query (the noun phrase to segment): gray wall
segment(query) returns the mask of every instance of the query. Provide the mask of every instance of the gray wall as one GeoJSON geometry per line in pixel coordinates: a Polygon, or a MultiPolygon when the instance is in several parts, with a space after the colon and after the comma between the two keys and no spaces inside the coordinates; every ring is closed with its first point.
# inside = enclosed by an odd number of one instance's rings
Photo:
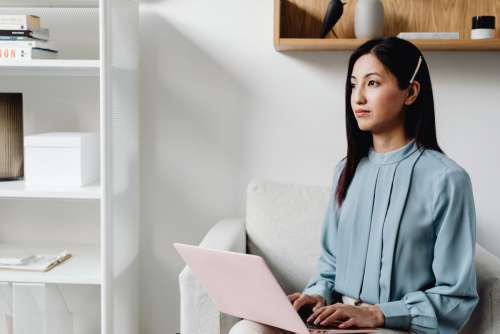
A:
{"type": "MultiPolygon", "coordinates": [[[[141,4],[141,41],[142,219],[142,334],[173,333],[179,329],[179,304],[177,276],[183,266],[171,245],[174,241],[196,244],[213,224],[225,217],[244,216],[245,185],[255,176],[299,183],[329,185],[335,163],[345,154],[344,106],[344,84],[349,52],[324,52],[278,53],[272,48],[273,16],[273,0],[243,0],[143,0],[141,4]]],[[[472,177],[478,221],[478,240],[500,257],[499,228],[500,207],[499,200],[500,132],[497,128],[500,121],[498,95],[500,91],[500,52],[424,52],[430,68],[434,92],[439,142],[446,153],[464,167],[472,177]]]]}

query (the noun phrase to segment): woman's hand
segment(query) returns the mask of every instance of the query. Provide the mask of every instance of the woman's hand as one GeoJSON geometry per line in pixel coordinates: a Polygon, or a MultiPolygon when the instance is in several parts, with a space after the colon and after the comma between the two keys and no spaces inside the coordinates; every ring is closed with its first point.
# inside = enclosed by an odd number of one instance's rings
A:
{"type": "Polygon", "coordinates": [[[318,295],[309,295],[298,292],[288,295],[289,302],[290,301],[293,305],[294,308],[297,312],[302,306],[309,305],[313,305],[313,311],[320,307],[324,306],[325,302],[322,296],[318,295]]]}
{"type": "Polygon", "coordinates": [[[367,328],[371,328],[382,327],[384,324],[384,316],[382,311],[377,305],[365,306],[356,306],[339,303],[333,305],[323,306],[316,309],[307,320],[307,322],[314,322],[314,324],[327,326],[343,321],[339,326],[341,328],[348,328],[353,326],[367,328]]]}

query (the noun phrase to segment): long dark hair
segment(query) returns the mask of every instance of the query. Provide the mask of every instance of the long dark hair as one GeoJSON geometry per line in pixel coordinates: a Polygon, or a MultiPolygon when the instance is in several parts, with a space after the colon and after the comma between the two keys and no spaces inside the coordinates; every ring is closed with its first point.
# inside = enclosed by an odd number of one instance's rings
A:
{"type": "Polygon", "coordinates": [[[362,56],[369,53],[373,54],[397,79],[399,88],[403,90],[409,88],[409,82],[416,68],[420,55],[422,59],[420,67],[414,79],[420,83],[420,91],[416,100],[409,106],[404,105],[405,133],[408,138],[414,138],[418,148],[432,149],[443,153],[437,142],[436,133],[432,87],[428,68],[425,60],[419,49],[409,41],[395,37],[388,37],[369,40],[357,48],[350,57],[346,81],[345,109],[347,142],[348,146],[345,166],[340,176],[336,190],[336,199],[340,207],[345,199],[348,188],[354,176],[358,164],[362,158],[368,155],[369,149],[372,145],[372,136],[370,131],[360,131],[351,106],[351,76],[355,62],[362,56]]]}

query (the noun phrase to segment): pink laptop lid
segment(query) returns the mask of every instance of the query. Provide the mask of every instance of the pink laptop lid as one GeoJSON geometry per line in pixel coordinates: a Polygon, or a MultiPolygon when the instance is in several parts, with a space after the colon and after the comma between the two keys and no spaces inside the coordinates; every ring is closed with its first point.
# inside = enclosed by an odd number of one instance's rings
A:
{"type": "Polygon", "coordinates": [[[208,249],[180,243],[173,243],[176,249],[205,289],[215,304],[219,311],[239,317],[291,331],[298,334],[323,333],[331,334],[344,333],[376,333],[378,329],[312,329],[308,330],[304,323],[289,301],[287,296],[264,261],[260,256],[239,253],[219,250],[208,249]]]}
{"type": "Polygon", "coordinates": [[[309,334],[309,331],[298,314],[294,309],[287,296],[269,269],[265,262],[260,256],[244,254],[226,251],[207,249],[174,242],[174,246],[212,299],[219,311],[235,316],[255,321],[301,334],[309,334]]]}

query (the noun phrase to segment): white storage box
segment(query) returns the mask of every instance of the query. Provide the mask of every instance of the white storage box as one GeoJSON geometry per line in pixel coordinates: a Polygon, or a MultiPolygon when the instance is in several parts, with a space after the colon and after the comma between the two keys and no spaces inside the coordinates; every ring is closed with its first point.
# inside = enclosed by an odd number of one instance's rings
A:
{"type": "Polygon", "coordinates": [[[97,134],[93,133],[59,132],[61,133],[48,133],[26,136],[24,140],[25,158],[25,177],[26,185],[31,186],[81,186],[93,183],[99,179],[99,147],[97,134]]]}

